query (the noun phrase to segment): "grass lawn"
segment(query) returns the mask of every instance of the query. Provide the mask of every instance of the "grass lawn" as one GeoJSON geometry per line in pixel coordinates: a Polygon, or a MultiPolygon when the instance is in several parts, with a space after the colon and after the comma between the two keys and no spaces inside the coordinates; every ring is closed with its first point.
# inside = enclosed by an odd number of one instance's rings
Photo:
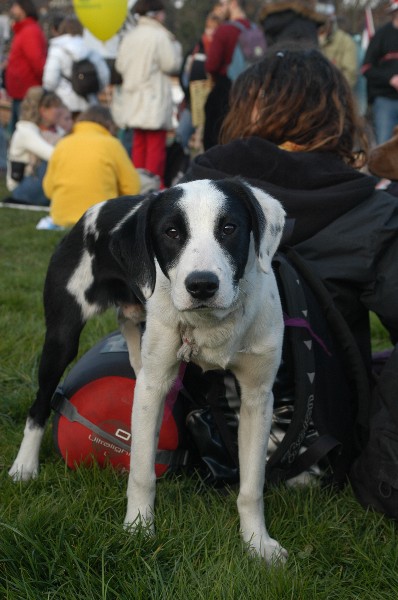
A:
{"type": "MultiPolygon", "coordinates": [[[[398,597],[398,551],[396,527],[393,522],[361,508],[348,488],[338,495],[312,488],[297,490],[275,488],[265,493],[268,530],[290,551],[286,568],[268,569],[262,562],[248,558],[240,541],[235,492],[225,495],[204,487],[195,476],[174,476],[160,480],[157,487],[156,538],[129,535],[122,527],[125,510],[126,477],[109,469],[67,470],[53,448],[50,428],[47,432],[41,454],[41,472],[37,480],[23,484],[13,484],[7,474],[20,442],[27,410],[35,394],[37,365],[44,332],[42,304],[42,286],[48,260],[62,233],[34,230],[41,213],[0,208],[0,584],[0,600],[130,600],[134,599],[207,600],[241,599],[256,600],[391,600],[398,597]]],[[[91,321],[83,333],[80,355],[117,326],[112,312],[91,321]]],[[[387,345],[386,334],[374,318],[373,331],[377,349],[387,345]]]]}

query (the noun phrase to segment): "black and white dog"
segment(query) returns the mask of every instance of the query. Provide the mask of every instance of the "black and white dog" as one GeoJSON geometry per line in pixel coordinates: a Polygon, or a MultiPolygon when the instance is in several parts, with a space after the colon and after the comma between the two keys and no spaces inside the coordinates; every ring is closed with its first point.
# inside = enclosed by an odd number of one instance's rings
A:
{"type": "Polygon", "coordinates": [[[77,354],[80,332],[88,319],[112,305],[117,305],[121,329],[126,338],[133,368],[137,375],[132,424],[131,468],[128,482],[126,526],[132,529],[142,524],[153,530],[155,490],[154,464],[164,399],[177,375],[179,362],[192,360],[204,370],[228,368],[235,374],[241,389],[239,437],[240,489],[237,502],[243,539],[254,553],[271,562],[286,559],[286,551],[268,535],[264,520],[263,491],[266,456],[273,406],[272,388],[280,360],[283,334],[282,312],[271,261],[281,238],[285,214],[279,202],[262,191],[236,178],[218,181],[202,180],[179,185],[158,194],[115,199],[92,207],[64,238],[51,259],[44,289],[46,335],[39,370],[39,390],[28,416],[21,447],[9,474],[16,480],[27,480],[38,474],[40,444],[50,412],[51,397],[66,367],[77,354]],[[146,317],[146,326],[140,347],[141,323],[146,317]]]}

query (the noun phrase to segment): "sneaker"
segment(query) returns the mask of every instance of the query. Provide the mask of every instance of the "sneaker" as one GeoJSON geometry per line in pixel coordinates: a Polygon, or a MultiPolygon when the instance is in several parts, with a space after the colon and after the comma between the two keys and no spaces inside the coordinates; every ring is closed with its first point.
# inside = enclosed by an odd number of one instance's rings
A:
{"type": "Polygon", "coordinates": [[[57,230],[61,231],[65,230],[65,228],[61,226],[55,224],[50,216],[46,216],[46,217],[41,218],[36,227],[37,230],[57,230]]]}

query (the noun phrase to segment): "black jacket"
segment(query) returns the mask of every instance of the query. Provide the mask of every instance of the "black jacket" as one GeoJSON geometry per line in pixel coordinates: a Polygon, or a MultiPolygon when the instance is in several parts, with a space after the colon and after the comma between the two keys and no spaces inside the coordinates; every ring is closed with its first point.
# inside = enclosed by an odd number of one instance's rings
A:
{"type": "Polygon", "coordinates": [[[392,23],[387,23],[377,31],[370,41],[365,55],[361,71],[367,80],[367,89],[368,101],[371,105],[377,96],[398,100],[398,92],[388,83],[393,76],[398,74],[398,29],[393,26],[392,23]]]}
{"type": "Polygon", "coordinates": [[[364,326],[368,319],[368,311],[375,312],[389,331],[394,343],[398,341],[398,199],[385,192],[375,190],[375,179],[348,166],[333,154],[317,152],[288,152],[262,139],[254,137],[234,141],[223,146],[217,146],[195,158],[183,181],[208,178],[217,179],[240,175],[250,183],[263,189],[281,201],[289,218],[294,218],[294,228],[290,243],[307,259],[325,282],[358,339],[365,335],[364,326]]]}

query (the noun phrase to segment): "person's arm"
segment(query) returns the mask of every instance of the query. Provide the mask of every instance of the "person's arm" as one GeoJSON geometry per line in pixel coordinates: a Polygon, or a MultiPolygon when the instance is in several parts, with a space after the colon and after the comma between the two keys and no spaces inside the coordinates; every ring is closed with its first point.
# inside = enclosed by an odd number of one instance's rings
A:
{"type": "Polygon", "coordinates": [[[48,142],[43,138],[39,132],[30,131],[25,134],[20,143],[24,146],[25,150],[29,152],[35,156],[43,160],[48,161],[50,158],[54,150],[54,146],[48,142]]]}
{"type": "Polygon", "coordinates": [[[62,75],[61,64],[60,49],[50,48],[48,53],[46,62],[44,67],[43,78],[43,86],[46,90],[51,91],[56,90],[60,82],[62,75]]]}
{"type": "Polygon", "coordinates": [[[96,69],[101,89],[102,89],[109,85],[110,81],[110,70],[104,58],[97,52],[91,49],[88,57],[94,65],[96,69]]]}
{"type": "Polygon", "coordinates": [[[24,39],[23,51],[33,71],[40,80],[42,78],[44,67],[46,60],[46,54],[47,52],[46,43],[41,31],[35,28],[29,28],[24,39]]]}
{"type": "Polygon", "coordinates": [[[361,70],[361,72],[371,84],[376,86],[389,84],[390,80],[394,73],[391,70],[394,61],[387,61],[391,64],[383,63],[380,65],[380,59],[384,56],[382,30],[378,30],[370,42],[364,58],[363,64],[361,70]],[[386,68],[386,66],[391,66],[391,68],[386,68]]]}
{"type": "Polygon", "coordinates": [[[221,26],[215,31],[214,36],[207,54],[205,65],[206,72],[210,73],[211,75],[215,75],[219,74],[221,70],[223,65],[226,64],[225,57],[225,41],[223,38],[221,26]]]}
{"type": "MultiPolygon", "coordinates": [[[[379,232],[380,241],[386,233],[384,245],[380,244],[380,249],[374,267],[374,278],[372,284],[361,293],[361,301],[368,309],[376,314],[385,328],[386,328],[394,345],[398,343],[398,314],[396,309],[398,302],[398,271],[396,267],[398,259],[398,240],[396,235],[391,237],[390,232],[390,228],[386,226],[386,231],[379,232]],[[386,241],[389,237],[390,241],[386,241]]],[[[395,228],[398,228],[398,215],[392,218],[395,222],[395,228]]]]}
{"type": "Polygon", "coordinates": [[[159,64],[161,71],[166,74],[174,74],[180,71],[182,63],[182,46],[174,37],[170,32],[168,32],[159,48],[159,55],[158,53],[159,64]]]}

